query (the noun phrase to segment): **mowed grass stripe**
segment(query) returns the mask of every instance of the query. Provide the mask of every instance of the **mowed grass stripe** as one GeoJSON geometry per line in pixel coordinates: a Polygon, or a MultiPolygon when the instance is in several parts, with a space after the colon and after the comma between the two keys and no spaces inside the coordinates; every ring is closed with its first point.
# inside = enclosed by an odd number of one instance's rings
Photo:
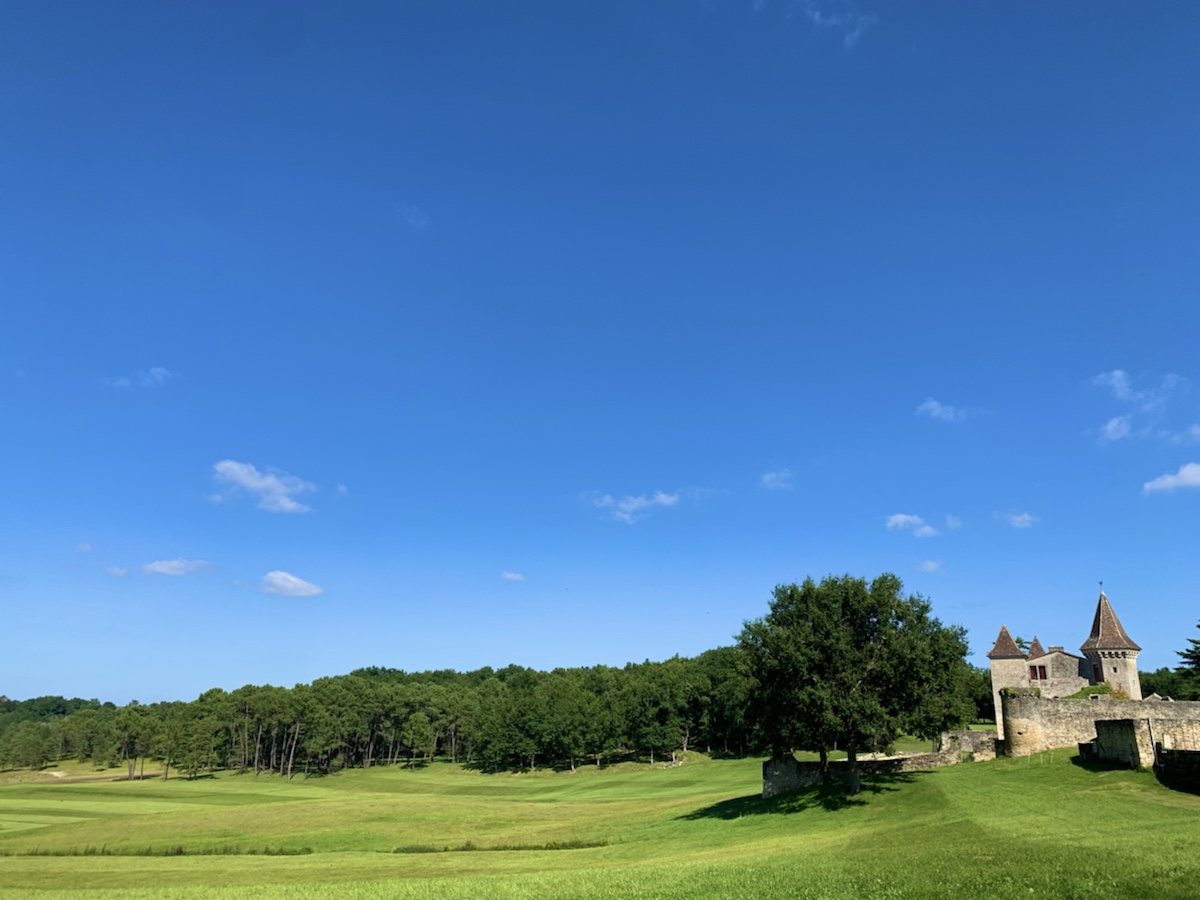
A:
{"type": "MultiPolygon", "coordinates": [[[[0,897],[109,888],[114,896],[148,897],[269,896],[498,896],[662,896],[1010,896],[1031,887],[1054,896],[1192,896],[1200,877],[1200,798],[1168,791],[1146,773],[1085,771],[1060,752],[1023,760],[1003,760],[876,780],[860,798],[847,802],[835,792],[809,791],[771,802],[758,799],[759,761],[714,761],[695,756],[682,768],[489,776],[442,764],[414,771],[375,769],[288,784],[232,774],[196,782],[161,782],[147,790],[141,785],[21,785],[23,810],[36,809],[29,792],[51,807],[63,788],[111,805],[110,814],[87,821],[46,825],[35,833],[0,833],[0,852],[56,848],[69,852],[91,846],[215,848],[312,848],[311,857],[186,856],[166,858],[9,856],[0,860],[0,897]],[[569,842],[605,844],[574,850],[461,851],[460,847],[538,847],[569,842]],[[451,848],[451,852],[391,853],[396,847],[451,848]],[[1112,822],[1120,825],[1120,853],[1115,852],[1112,822]]],[[[0,785],[0,804],[11,789],[0,785]]]]}

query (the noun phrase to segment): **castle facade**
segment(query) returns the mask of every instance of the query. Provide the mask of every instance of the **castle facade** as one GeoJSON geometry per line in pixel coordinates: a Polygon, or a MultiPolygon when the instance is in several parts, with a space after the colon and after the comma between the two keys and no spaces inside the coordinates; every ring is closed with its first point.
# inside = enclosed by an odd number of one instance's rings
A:
{"type": "Polygon", "coordinates": [[[1005,688],[1037,688],[1042,697],[1059,698],[1074,694],[1090,686],[1107,684],[1115,696],[1136,700],[1142,699],[1136,659],[1141,648],[1126,633],[1105,594],[1101,591],[1089,636],[1080,647],[1081,655],[1068,653],[1063,646],[1053,645],[1044,649],[1036,636],[1025,650],[1016,643],[1006,626],[1002,626],[994,647],[989,654],[998,737],[1005,738],[1000,691],[1005,688]]]}

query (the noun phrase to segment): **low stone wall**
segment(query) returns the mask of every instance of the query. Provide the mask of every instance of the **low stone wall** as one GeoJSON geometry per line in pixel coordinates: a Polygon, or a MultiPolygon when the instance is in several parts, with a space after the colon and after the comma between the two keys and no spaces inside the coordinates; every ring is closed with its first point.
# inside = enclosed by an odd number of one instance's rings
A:
{"type": "Polygon", "coordinates": [[[934,741],[934,752],[940,754],[959,753],[961,757],[969,754],[971,761],[984,761],[994,759],[997,754],[997,732],[990,730],[986,731],[959,731],[945,732],[934,741]]]}
{"type": "MultiPolygon", "coordinates": [[[[996,733],[991,731],[976,732],[958,731],[942,733],[935,742],[936,751],[931,753],[877,758],[859,758],[859,767],[861,776],[912,771],[922,771],[959,763],[966,757],[978,761],[995,758],[996,733]]],[[[802,789],[821,782],[821,763],[814,761],[799,761],[793,758],[767,760],[763,764],[763,786],[762,797],[766,799],[802,789]]],[[[830,775],[835,781],[846,781],[849,764],[845,759],[829,762],[830,775]]]]}
{"type": "Polygon", "coordinates": [[[1074,700],[1045,698],[1032,693],[1006,689],[1001,696],[1006,756],[1023,756],[1054,748],[1072,746],[1092,741],[1097,735],[1097,722],[1101,720],[1149,720],[1153,741],[1183,749],[1200,749],[1200,702],[1190,702],[1118,700],[1102,696],[1096,699],[1074,700]]]}

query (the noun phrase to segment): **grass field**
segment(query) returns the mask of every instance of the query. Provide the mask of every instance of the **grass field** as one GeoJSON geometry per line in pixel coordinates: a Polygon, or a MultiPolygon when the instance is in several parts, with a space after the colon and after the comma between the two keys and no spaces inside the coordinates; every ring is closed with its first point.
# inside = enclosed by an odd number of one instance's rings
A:
{"type": "Polygon", "coordinates": [[[377,768],[285,783],[273,778],[226,774],[194,781],[71,782],[87,772],[68,770],[23,781],[8,772],[0,783],[0,897],[72,896],[139,898],[292,897],[808,897],[1196,897],[1200,880],[1200,797],[1168,791],[1147,773],[1086,770],[1060,751],[1017,760],[1000,760],[875,780],[854,802],[818,789],[774,801],[759,800],[759,761],[713,761],[693,754],[684,766],[665,769],[630,765],[557,774],[486,775],[444,763],[413,771],[377,768]]]}

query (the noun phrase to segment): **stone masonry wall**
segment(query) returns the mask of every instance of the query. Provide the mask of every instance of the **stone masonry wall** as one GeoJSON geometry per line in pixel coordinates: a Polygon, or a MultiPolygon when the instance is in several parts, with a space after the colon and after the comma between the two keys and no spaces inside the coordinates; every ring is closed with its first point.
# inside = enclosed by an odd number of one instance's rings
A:
{"type": "Polygon", "coordinates": [[[1005,751],[1008,756],[1023,756],[1053,748],[1071,746],[1090,741],[1096,737],[1096,720],[1150,719],[1155,740],[1166,746],[1168,741],[1182,749],[1199,749],[1200,742],[1192,743],[1200,727],[1200,702],[1182,702],[1117,700],[1107,697],[1083,700],[1052,699],[1009,690],[1002,697],[1005,751]]]}
{"type": "Polygon", "coordinates": [[[1132,768],[1152,768],[1155,762],[1154,746],[1151,738],[1149,721],[1145,719],[1122,719],[1120,720],[1096,720],[1095,754],[1097,758],[1116,762],[1127,763],[1132,768]]]}
{"type": "MultiPolygon", "coordinates": [[[[975,732],[944,732],[934,743],[939,749],[933,753],[859,760],[860,775],[916,771],[920,771],[955,764],[963,760],[964,754],[969,753],[975,762],[995,758],[996,733],[991,731],[975,732]]],[[[815,761],[797,761],[793,757],[779,760],[766,760],[763,764],[763,798],[767,799],[818,784],[821,780],[820,763],[815,761]]],[[[848,764],[846,759],[829,762],[831,777],[839,782],[847,778],[848,764]]]]}

